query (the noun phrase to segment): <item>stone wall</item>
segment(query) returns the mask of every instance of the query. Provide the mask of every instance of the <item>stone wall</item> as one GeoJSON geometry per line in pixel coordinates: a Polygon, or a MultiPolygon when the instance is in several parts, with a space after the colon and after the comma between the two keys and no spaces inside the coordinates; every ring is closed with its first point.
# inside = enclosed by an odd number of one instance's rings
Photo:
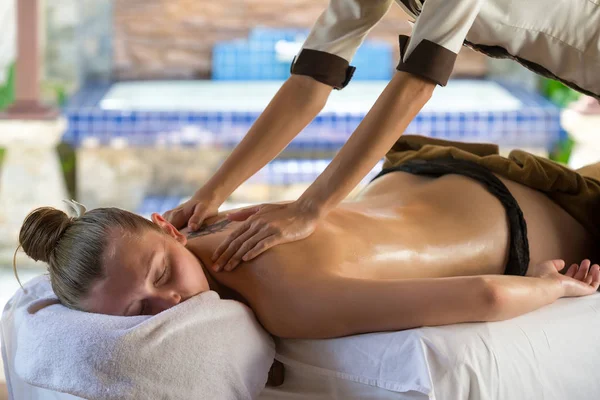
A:
{"type": "Polygon", "coordinates": [[[65,85],[69,91],[86,81],[109,81],[112,73],[112,1],[102,0],[47,0],[42,3],[45,34],[45,39],[43,43],[44,59],[44,78],[46,82],[65,85]]]}
{"type": "MultiPolygon", "coordinates": [[[[118,79],[189,79],[210,77],[211,51],[215,42],[247,37],[249,30],[256,26],[295,28],[309,28],[327,5],[328,0],[119,0],[113,0],[114,14],[114,76],[118,79]]],[[[373,30],[368,37],[388,41],[396,52],[394,59],[398,59],[397,36],[402,33],[409,34],[411,30],[406,14],[398,6],[392,6],[391,10],[373,30]]],[[[463,48],[455,69],[455,75],[483,75],[486,71],[485,57],[463,48]]]]}

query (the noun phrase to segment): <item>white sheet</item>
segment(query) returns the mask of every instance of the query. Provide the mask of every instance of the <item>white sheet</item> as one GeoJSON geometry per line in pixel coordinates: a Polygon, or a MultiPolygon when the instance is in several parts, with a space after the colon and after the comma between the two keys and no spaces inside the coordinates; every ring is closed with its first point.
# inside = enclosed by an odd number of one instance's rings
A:
{"type": "Polygon", "coordinates": [[[600,381],[597,377],[600,366],[600,293],[588,297],[561,299],[549,306],[511,320],[492,323],[476,323],[415,329],[401,332],[369,334],[331,340],[308,341],[288,340],[278,342],[276,358],[296,370],[362,383],[398,392],[415,391],[428,395],[430,399],[475,400],[493,399],[596,400],[600,398],[600,381]]]}

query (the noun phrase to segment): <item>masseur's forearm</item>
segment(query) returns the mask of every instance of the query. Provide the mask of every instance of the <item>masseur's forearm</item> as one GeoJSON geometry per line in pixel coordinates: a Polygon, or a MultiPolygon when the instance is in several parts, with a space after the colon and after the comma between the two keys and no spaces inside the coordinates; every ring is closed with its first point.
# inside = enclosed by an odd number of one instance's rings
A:
{"type": "Polygon", "coordinates": [[[317,214],[324,214],[345,198],[350,192],[368,173],[391,147],[430,98],[435,87],[434,83],[404,72],[396,72],[393,78],[358,127],[327,168],[307,190],[300,197],[298,203],[302,208],[317,214]]]}
{"type": "Polygon", "coordinates": [[[203,186],[201,190],[214,196],[217,202],[222,203],[235,189],[279,154],[299,132],[311,122],[324,106],[332,88],[309,77],[298,75],[292,75],[283,85],[257,120],[244,138],[237,146],[210,180],[203,186]]]}

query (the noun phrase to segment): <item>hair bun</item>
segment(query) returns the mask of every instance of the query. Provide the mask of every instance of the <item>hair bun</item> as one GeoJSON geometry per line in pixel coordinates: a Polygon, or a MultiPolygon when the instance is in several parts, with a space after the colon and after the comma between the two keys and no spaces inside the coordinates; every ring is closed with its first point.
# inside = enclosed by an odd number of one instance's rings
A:
{"type": "Polygon", "coordinates": [[[26,218],[20,231],[19,240],[22,247],[26,254],[35,261],[39,261],[47,262],[61,237],[70,224],[71,220],[63,211],[49,207],[42,207],[31,212],[26,218]]]}

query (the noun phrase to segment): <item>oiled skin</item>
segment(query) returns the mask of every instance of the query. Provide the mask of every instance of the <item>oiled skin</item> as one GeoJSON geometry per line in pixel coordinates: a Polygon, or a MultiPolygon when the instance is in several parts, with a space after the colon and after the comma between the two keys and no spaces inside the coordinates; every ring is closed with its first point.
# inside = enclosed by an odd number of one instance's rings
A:
{"type": "MultiPolygon", "coordinates": [[[[480,184],[468,178],[456,175],[446,175],[439,178],[429,178],[395,171],[377,179],[351,201],[344,202],[326,215],[314,233],[304,240],[276,246],[249,262],[243,263],[233,272],[212,272],[211,254],[239,222],[222,223],[209,234],[190,238],[187,246],[199,259],[217,283],[236,292],[236,297],[249,305],[266,328],[276,335],[281,332],[290,337],[331,337],[371,330],[368,325],[364,328],[348,327],[335,318],[352,308],[368,314],[369,307],[377,307],[377,293],[362,293],[360,298],[345,292],[344,288],[355,287],[356,282],[392,281],[416,278],[435,278],[492,274],[503,274],[508,254],[509,230],[505,211],[501,203],[480,184]],[[307,330],[307,325],[319,324],[319,329],[307,330]]],[[[550,259],[564,259],[568,265],[593,256],[592,238],[580,224],[543,194],[519,184],[501,178],[521,206],[527,223],[531,265],[550,259]]],[[[210,225],[223,220],[222,215],[207,221],[210,225]]],[[[374,326],[372,331],[380,330],[380,326],[374,326]]]]}

